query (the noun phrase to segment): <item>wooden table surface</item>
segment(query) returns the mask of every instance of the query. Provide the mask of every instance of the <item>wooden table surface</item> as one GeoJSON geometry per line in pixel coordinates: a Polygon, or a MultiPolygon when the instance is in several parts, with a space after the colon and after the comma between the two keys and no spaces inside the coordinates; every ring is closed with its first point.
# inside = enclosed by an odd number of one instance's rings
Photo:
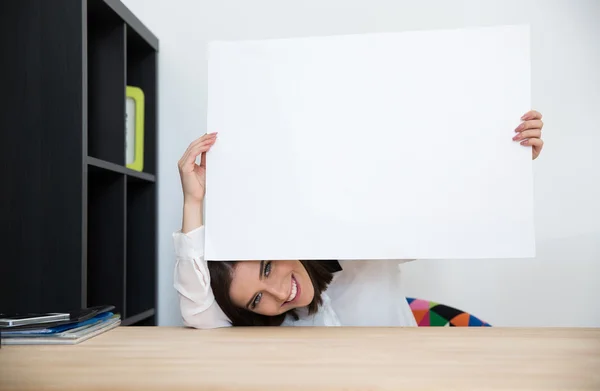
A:
{"type": "Polygon", "coordinates": [[[600,390],[600,329],[397,328],[235,328],[205,331],[180,328],[152,327],[121,327],[76,346],[3,346],[0,350],[0,390],[255,390],[259,391],[332,390],[575,390],[600,390]]]}

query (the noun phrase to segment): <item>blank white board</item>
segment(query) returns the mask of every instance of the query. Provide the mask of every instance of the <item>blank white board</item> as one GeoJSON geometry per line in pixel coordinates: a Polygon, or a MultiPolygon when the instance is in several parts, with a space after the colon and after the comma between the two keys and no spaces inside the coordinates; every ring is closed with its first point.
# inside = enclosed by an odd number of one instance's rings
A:
{"type": "Polygon", "coordinates": [[[530,109],[530,43],[528,26],[505,26],[484,28],[210,43],[209,47],[208,132],[219,132],[218,141],[207,157],[206,234],[206,258],[210,260],[482,258],[530,257],[535,255],[533,216],[531,150],[511,140],[522,115],[530,109]]]}

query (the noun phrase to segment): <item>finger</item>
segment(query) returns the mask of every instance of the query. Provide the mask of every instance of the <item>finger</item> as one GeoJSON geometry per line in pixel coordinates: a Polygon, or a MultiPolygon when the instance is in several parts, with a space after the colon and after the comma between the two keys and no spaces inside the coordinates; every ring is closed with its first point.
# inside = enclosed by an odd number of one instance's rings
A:
{"type": "Polygon", "coordinates": [[[189,149],[186,153],[182,158],[180,162],[180,167],[188,166],[189,167],[194,165],[196,160],[197,156],[206,151],[213,145],[216,139],[206,139],[201,143],[189,149]]]}
{"type": "Polygon", "coordinates": [[[513,140],[516,141],[527,139],[536,138],[541,138],[541,130],[539,129],[529,129],[531,130],[526,130],[520,133],[519,133],[513,137],[513,140]]]}
{"type": "Polygon", "coordinates": [[[188,148],[184,154],[187,158],[183,160],[187,160],[189,153],[196,148],[201,144],[216,139],[217,133],[215,132],[216,133],[206,134],[196,140],[189,145],[188,148]]]}
{"type": "Polygon", "coordinates": [[[214,133],[206,134],[204,135],[192,142],[188,148],[189,149],[196,147],[199,144],[205,141],[216,138],[217,134],[215,131],[214,133]]]}
{"type": "Polygon", "coordinates": [[[216,137],[216,133],[212,133],[210,134],[206,134],[199,138],[193,141],[188,147],[185,153],[186,154],[188,154],[191,150],[195,148],[200,144],[209,140],[217,138],[216,137]]]}
{"type": "Polygon", "coordinates": [[[535,110],[530,110],[521,117],[521,120],[527,120],[538,119],[542,119],[542,114],[535,110]]]}
{"type": "Polygon", "coordinates": [[[206,167],[206,155],[210,150],[215,143],[216,141],[216,137],[208,146],[208,147],[206,150],[202,151],[200,165],[202,167],[206,167]]]}
{"type": "Polygon", "coordinates": [[[544,143],[542,139],[538,138],[530,138],[532,139],[523,140],[520,144],[525,146],[529,146],[536,147],[540,149],[542,148],[544,143]]]}
{"type": "Polygon", "coordinates": [[[216,142],[216,137],[208,146],[208,148],[204,151],[202,151],[201,158],[200,166],[202,167],[206,167],[206,155],[210,150],[212,147],[216,142]]]}
{"type": "Polygon", "coordinates": [[[188,163],[195,163],[197,157],[210,149],[211,146],[215,143],[216,139],[207,139],[190,150],[189,154],[186,161],[188,163]]]}
{"type": "Polygon", "coordinates": [[[529,129],[542,129],[544,124],[542,120],[527,120],[529,121],[522,122],[515,130],[515,132],[520,132],[529,129]]]}
{"type": "Polygon", "coordinates": [[[201,143],[207,140],[214,139],[215,139],[217,134],[215,131],[214,133],[206,134],[195,140],[189,145],[179,162],[180,164],[187,161],[189,157],[190,151],[195,148],[201,143]]]}
{"type": "Polygon", "coordinates": [[[208,151],[209,151],[211,146],[209,146],[209,148],[203,154],[202,152],[200,166],[202,167],[206,167],[206,155],[208,151]]]}

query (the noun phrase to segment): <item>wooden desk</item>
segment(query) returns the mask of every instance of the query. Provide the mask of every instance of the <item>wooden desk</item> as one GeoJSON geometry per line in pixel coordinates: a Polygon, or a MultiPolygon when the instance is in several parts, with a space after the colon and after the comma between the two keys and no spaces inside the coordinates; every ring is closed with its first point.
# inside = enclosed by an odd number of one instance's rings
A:
{"type": "Polygon", "coordinates": [[[404,389],[441,390],[600,390],[600,329],[417,328],[411,329],[301,328],[237,328],[207,331],[178,328],[131,328],[121,327],[76,346],[3,346],[0,352],[0,390],[252,390],[263,391],[314,390],[395,390],[404,389]]]}

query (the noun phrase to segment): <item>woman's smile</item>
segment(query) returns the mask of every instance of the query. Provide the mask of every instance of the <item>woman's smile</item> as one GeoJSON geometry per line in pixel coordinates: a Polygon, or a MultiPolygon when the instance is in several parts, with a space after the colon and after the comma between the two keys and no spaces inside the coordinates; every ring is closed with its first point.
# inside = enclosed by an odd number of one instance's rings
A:
{"type": "Polygon", "coordinates": [[[288,298],[282,305],[283,306],[287,304],[292,304],[298,296],[299,297],[300,297],[301,291],[300,286],[296,279],[294,275],[292,273],[291,280],[291,287],[290,294],[288,298]]]}

